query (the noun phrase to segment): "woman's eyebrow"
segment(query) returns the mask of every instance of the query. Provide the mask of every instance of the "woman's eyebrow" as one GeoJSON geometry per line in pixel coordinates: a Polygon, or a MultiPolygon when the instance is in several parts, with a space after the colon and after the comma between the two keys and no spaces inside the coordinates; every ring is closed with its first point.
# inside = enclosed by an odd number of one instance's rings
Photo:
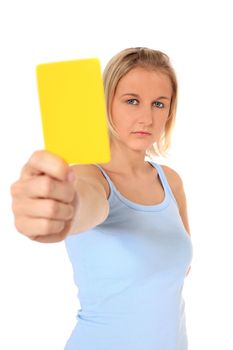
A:
{"type": "MultiPolygon", "coordinates": [[[[140,97],[138,94],[134,93],[125,93],[121,95],[121,97],[125,96],[129,96],[138,97],[136,98],[140,97]]],[[[170,98],[166,96],[158,96],[160,97],[156,97],[155,100],[159,100],[163,99],[170,100],[170,98]]]]}
{"type": "Polygon", "coordinates": [[[131,95],[129,96],[139,97],[139,95],[134,93],[132,93],[128,92],[130,93],[125,93],[121,95],[121,97],[131,95]]]}

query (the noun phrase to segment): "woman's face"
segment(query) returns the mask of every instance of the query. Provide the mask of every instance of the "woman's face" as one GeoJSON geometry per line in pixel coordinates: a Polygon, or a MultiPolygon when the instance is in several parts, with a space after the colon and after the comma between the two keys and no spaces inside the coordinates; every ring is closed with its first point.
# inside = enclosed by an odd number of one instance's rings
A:
{"type": "Polygon", "coordinates": [[[172,94],[171,82],[168,76],[160,72],[140,67],[134,68],[121,78],[118,84],[112,101],[111,114],[113,123],[120,137],[120,141],[132,149],[144,152],[152,146],[154,142],[158,141],[163,132],[169,113],[172,94]]]}

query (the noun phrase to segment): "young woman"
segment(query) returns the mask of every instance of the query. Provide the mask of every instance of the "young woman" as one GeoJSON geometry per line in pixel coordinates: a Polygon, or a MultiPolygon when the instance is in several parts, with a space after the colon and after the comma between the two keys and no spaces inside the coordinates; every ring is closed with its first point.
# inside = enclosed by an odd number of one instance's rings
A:
{"type": "Polygon", "coordinates": [[[59,157],[45,151],[38,151],[33,154],[23,169],[19,180],[12,186],[13,206],[16,228],[31,239],[41,242],[54,242],[65,240],[66,248],[74,269],[74,277],[78,288],[81,307],[77,316],[77,324],[65,346],[65,350],[143,350],[187,350],[188,345],[186,331],[184,302],[182,296],[182,288],[192,260],[192,246],[187,215],[185,194],[180,176],[169,167],[160,165],[152,160],[153,154],[163,154],[168,148],[176,114],[177,96],[177,83],[174,71],[166,54],[146,48],[130,48],[118,53],[108,64],[104,73],[104,82],[108,116],[111,152],[111,161],[106,164],[77,165],[70,167],[59,157]]]}

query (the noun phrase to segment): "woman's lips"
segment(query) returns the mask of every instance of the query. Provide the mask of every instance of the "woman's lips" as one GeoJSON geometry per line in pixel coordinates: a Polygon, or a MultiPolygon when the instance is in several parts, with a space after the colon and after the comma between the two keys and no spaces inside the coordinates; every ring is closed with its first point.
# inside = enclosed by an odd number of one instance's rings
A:
{"type": "Polygon", "coordinates": [[[133,134],[142,135],[146,135],[144,136],[148,135],[147,136],[151,135],[151,133],[144,131],[135,131],[137,132],[133,132],[133,134]]]}

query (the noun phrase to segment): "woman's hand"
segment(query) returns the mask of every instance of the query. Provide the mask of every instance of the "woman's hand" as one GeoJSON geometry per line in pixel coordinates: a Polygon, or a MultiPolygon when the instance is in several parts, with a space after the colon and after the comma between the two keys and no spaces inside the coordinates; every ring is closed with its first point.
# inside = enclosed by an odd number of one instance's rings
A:
{"type": "Polygon", "coordinates": [[[12,208],[15,219],[15,225],[18,231],[33,240],[44,242],[57,242],[63,240],[66,236],[69,230],[74,213],[77,206],[77,198],[74,183],[75,179],[75,175],[67,163],[59,157],[47,151],[37,151],[31,155],[29,160],[23,168],[21,174],[20,179],[11,186],[12,202],[12,208]]]}

